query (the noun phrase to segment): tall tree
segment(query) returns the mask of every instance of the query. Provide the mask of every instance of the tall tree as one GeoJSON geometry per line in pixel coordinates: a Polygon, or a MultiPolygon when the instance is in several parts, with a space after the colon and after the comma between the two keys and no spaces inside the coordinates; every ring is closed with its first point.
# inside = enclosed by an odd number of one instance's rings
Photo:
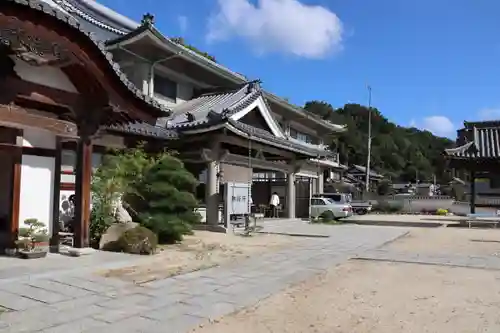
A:
{"type": "MultiPolygon", "coordinates": [[[[417,177],[422,181],[431,181],[435,174],[437,181],[446,182],[450,179],[446,168],[442,154],[444,149],[453,146],[453,142],[446,138],[438,137],[427,131],[399,126],[391,122],[376,108],[372,108],[372,155],[371,166],[379,172],[386,175],[390,175],[394,180],[407,181],[413,180],[417,177]]],[[[333,123],[347,125],[347,131],[331,142],[331,147],[338,150],[342,163],[366,165],[368,130],[368,107],[357,104],[347,104],[335,110],[329,103],[321,101],[308,101],[303,108],[309,112],[333,123]]]]}

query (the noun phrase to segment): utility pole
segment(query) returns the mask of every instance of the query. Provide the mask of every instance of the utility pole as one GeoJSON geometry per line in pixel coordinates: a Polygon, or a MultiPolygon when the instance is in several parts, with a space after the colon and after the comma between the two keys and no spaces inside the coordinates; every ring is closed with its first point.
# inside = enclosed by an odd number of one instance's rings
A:
{"type": "Polygon", "coordinates": [[[368,131],[367,152],[366,174],[365,181],[365,187],[366,193],[368,193],[370,189],[370,172],[371,152],[371,139],[372,141],[371,128],[372,127],[371,120],[372,112],[371,107],[372,89],[370,85],[367,86],[368,94],[368,131]]]}

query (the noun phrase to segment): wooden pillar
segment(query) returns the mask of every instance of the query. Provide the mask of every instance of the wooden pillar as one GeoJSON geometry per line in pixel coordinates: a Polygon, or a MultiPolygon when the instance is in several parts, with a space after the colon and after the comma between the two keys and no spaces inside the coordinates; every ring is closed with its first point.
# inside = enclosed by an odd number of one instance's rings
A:
{"type": "Polygon", "coordinates": [[[475,180],[476,176],[475,174],[475,170],[471,170],[470,173],[470,212],[471,214],[475,214],[476,210],[476,191],[475,180]]]}
{"type": "Polygon", "coordinates": [[[91,196],[90,192],[91,186],[92,164],[92,143],[90,137],[84,136],[77,141],[76,158],[75,191],[75,247],[79,248],[88,247],[89,243],[90,208],[91,200],[91,196]]]}
{"type": "Polygon", "coordinates": [[[209,225],[218,225],[219,221],[219,197],[217,191],[217,181],[218,183],[217,174],[217,169],[218,161],[211,161],[207,163],[207,167],[206,188],[205,186],[206,194],[206,223],[209,225]]]}
{"type": "Polygon", "coordinates": [[[11,206],[10,219],[10,237],[8,246],[14,249],[18,234],[19,229],[20,207],[21,179],[22,161],[22,149],[13,149],[13,159],[14,159],[12,167],[13,167],[12,178],[11,206]]]}
{"type": "Polygon", "coordinates": [[[56,137],[56,150],[54,164],[54,172],[53,195],[53,202],[52,225],[52,232],[50,240],[50,252],[59,252],[59,242],[60,222],[59,218],[60,210],[60,195],[61,173],[61,161],[62,147],[61,138],[56,137]]]}
{"type": "Polygon", "coordinates": [[[296,194],[295,173],[293,172],[289,172],[287,176],[287,188],[286,197],[287,217],[291,219],[292,219],[296,217],[295,213],[296,213],[295,207],[296,205],[296,194]]]}

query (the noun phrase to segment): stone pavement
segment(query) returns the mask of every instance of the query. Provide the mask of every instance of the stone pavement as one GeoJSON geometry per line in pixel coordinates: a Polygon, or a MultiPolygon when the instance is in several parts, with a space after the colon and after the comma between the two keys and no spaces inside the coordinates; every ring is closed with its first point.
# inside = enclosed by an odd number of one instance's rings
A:
{"type": "MultiPolygon", "coordinates": [[[[406,229],[346,225],[342,226],[323,226],[322,233],[328,234],[329,238],[312,238],[300,243],[295,247],[264,254],[228,265],[212,268],[148,283],[140,286],[114,279],[95,276],[87,266],[80,269],[59,270],[34,274],[19,280],[8,278],[0,281],[0,305],[12,310],[0,315],[0,332],[36,332],[49,333],[112,332],[184,333],[210,319],[217,318],[258,302],[288,286],[306,279],[365,251],[377,248],[407,233],[406,229]]],[[[102,266],[96,264],[93,270],[100,270],[102,266]]],[[[297,223],[297,228],[308,228],[297,223]]],[[[293,232],[288,225],[289,232],[293,232]]]]}

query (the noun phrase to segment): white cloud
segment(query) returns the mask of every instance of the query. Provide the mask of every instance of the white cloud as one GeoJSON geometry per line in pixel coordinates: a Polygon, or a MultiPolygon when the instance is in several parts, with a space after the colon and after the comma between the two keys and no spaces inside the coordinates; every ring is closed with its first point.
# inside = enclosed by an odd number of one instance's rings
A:
{"type": "Polygon", "coordinates": [[[500,119],[500,108],[487,108],[480,110],[478,114],[481,121],[482,120],[496,120],[500,119]]]}
{"type": "Polygon", "coordinates": [[[448,117],[444,116],[440,116],[432,116],[424,118],[420,127],[431,132],[436,135],[440,136],[447,137],[454,134],[456,127],[453,123],[448,117]]]}
{"type": "Polygon", "coordinates": [[[182,16],[178,16],[178,22],[181,33],[187,32],[186,31],[188,27],[188,18],[186,16],[180,15],[182,16]]]}
{"type": "Polygon", "coordinates": [[[217,0],[218,4],[217,11],[209,18],[207,39],[209,42],[226,41],[234,37],[242,38],[250,42],[258,53],[273,52],[287,53],[306,58],[320,59],[342,49],[343,24],[336,14],[325,7],[317,5],[306,5],[297,0],[258,0],[256,5],[249,0],[217,0]]]}

